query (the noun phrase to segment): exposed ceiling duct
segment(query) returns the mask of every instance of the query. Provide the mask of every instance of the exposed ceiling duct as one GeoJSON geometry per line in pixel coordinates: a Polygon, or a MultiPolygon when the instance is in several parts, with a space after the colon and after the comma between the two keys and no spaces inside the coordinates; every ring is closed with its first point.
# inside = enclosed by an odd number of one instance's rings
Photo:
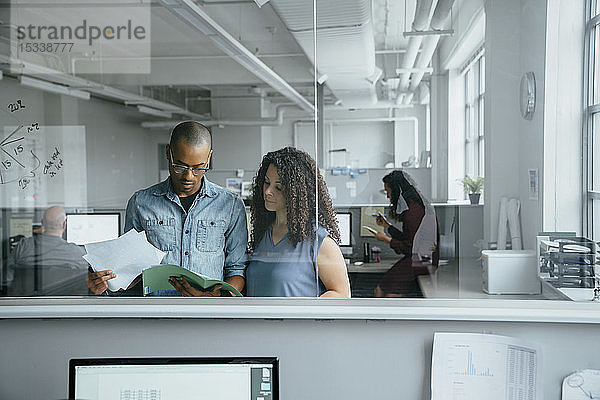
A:
{"type": "MultiPolygon", "coordinates": [[[[338,0],[319,0],[317,4],[317,69],[320,75],[327,75],[326,85],[342,103],[344,107],[361,107],[375,104],[377,100],[375,84],[381,75],[381,70],[375,66],[375,51],[370,0],[346,0],[342,3],[338,0]]],[[[308,58],[314,65],[313,12],[313,3],[308,1],[286,0],[271,0],[270,3],[301,47],[308,58]]]]}
{"type": "MultiPolygon", "coordinates": [[[[407,51],[404,56],[402,64],[402,68],[408,71],[400,74],[400,80],[397,91],[399,94],[403,94],[409,90],[409,80],[411,73],[407,72],[414,67],[417,56],[423,40],[423,36],[412,36],[409,40],[407,51]]],[[[412,31],[424,31],[429,24],[430,17],[433,0],[417,0],[416,7],[415,16],[412,26],[412,31]]],[[[403,98],[400,95],[398,99],[403,98]]]]}
{"type": "MultiPolygon", "coordinates": [[[[416,68],[423,69],[427,67],[430,63],[438,43],[440,39],[440,35],[434,35],[430,36],[426,36],[423,40],[422,50],[415,65],[416,68]]],[[[442,30],[454,3],[454,0],[439,0],[436,6],[432,17],[430,26],[431,30],[442,30]]],[[[404,99],[404,103],[407,104],[411,102],[415,91],[421,82],[424,75],[424,70],[412,73],[410,81],[409,92],[404,99]]]]}

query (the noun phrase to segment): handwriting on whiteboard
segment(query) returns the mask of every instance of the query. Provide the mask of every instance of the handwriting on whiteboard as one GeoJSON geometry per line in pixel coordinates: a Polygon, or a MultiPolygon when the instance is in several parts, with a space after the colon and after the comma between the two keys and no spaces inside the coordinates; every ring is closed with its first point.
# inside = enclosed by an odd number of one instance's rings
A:
{"type": "Polygon", "coordinates": [[[25,109],[26,107],[23,103],[21,99],[17,99],[14,103],[10,103],[7,105],[7,109],[12,113],[12,112],[16,112],[22,109],[25,109]]]}
{"type": "MultiPolygon", "coordinates": [[[[55,178],[62,170],[64,166],[64,161],[60,149],[55,145],[48,157],[41,158],[36,152],[36,143],[41,133],[41,128],[38,122],[34,122],[30,124],[20,123],[16,128],[12,128],[8,131],[9,135],[0,141],[0,184],[5,184],[16,182],[19,188],[25,190],[33,184],[36,177],[46,176],[50,179],[55,178]]],[[[20,99],[8,104],[7,108],[10,112],[14,112],[26,107],[20,99]]]]}

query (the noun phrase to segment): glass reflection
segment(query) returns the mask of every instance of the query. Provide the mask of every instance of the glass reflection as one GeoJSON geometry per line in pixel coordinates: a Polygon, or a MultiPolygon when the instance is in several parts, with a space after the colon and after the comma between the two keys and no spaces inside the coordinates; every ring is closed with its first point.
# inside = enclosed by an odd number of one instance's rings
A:
{"type": "Polygon", "coordinates": [[[73,243],[69,243],[62,238],[66,225],[66,216],[64,208],[59,206],[54,206],[49,208],[44,212],[41,225],[32,231],[32,219],[26,219],[22,220],[24,234],[30,233],[27,238],[17,234],[11,238],[11,250],[8,256],[6,281],[9,296],[60,295],[87,295],[87,288],[85,282],[88,264],[82,257],[85,253],[83,249],[73,243]]]}
{"type": "MultiPolygon", "coordinates": [[[[260,9],[252,2],[212,2],[201,7],[183,1],[123,3],[115,15],[114,7],[86,1],[65,5],[44,1],[26,4],[12,2],[0,8],[0,51],[2,107],[0,113],[1,148],[0,185],[2,250],[0,294],[15,296],[44,295],[154,295],[215,296],[245,291],[245,270],[247,266],[252,184],[263,154],[292,145],[312,144],[311,157],[316,158],[314,128],[307,137],[292,134],[314,122],[311,63],[270,4],[260,9]],[[42,215],[53,206],[63,207],[66,215],[66,231],[57,233],[44,226],[42,215]],[[152,245],[155,261],[142,264],[141,247],[114,245],[131,236],[139,246],[152,245]],[[170,277],[138,270],[160,263],[184,268],[170,277]],[[128,272],[118,265],[119,256],[138,266],[128,272]],[[63,247],[68,250],[57,273],[60,258],[54,252],[63,247]],[[203,282],[186,273],[198,273],[210,282],[203,282]],[[67,284],[68,270],[77,285],[67,284]],[[50,239],[59,244],[50,253],[50,239]],[[57,37],[67,44],[50,43],[57,37]],[[100,248],[106,254],[94,259],[100,248]],[[140,236],[126,235],[132,232],[144,233],[140,236]],[[210,280],[224,281],[215,286],[210,280]],[[174,125],[176,138],[170,138],[174,125]],[[43,233],[32,233],[33,226],[43,233]]],[[[305,205],[304,210],[314,216],[316,208],[305,205]]],[[[338,232],[334,221],[330,221],[331,234],[338,232]]],[[[312,30],[312,18],[306,18],[307,28],[312,30]]],[[[327,274],[327,260],[323,260],[323,274],[327,274]]],[[[328,289],[329,274],[322,279],[328,289]]],[[[339,290],[348,297],[347,286],[339,290]]],[[[312,2],[306,4],[312,16],[312,2]]],[[[341,255],[336,263],[343,266],[341,255]]]]}
{"type": "MultiPolygon", "coordinates": [[[[287,210],[292,228],[307,222],[315,223],[318,204],[331,200],[332,210],[319,206],[319,220],[335,244],[336,270],[344,257],[353,298],[390,294],[384,278],[400,257],[388,244],[378,240],[384,227],[377,224],[378,213],[388,217],[388,222],[404,233],[406,221],[389,221],[390,203],[381,180],[393,171],[400,169],[411,176],[423,198],[431,202],[437,221],[439,268],[428,266],[427,275],[412,274],[410,296],[483,297],[480,251],[498,245],[498,215],[501,196],[520,198],[523,247],[534,250],[536,233],[549,225],[553,230],[580,230],[582,217],[573,211],[585,189],[556,192],[543,190],[561,182],[582,182],[574,165],[582,156],[559,145],[556,154],[542,151],[546,143],[562,143],[552,136],[548,115],[557,115],[572,144],[579,140],[581,116],[576,108],[561,108],[559,113],[547,104],[544,93],[552,93],[554,99],[569,94],[569,104],[579,104],[581,85],[561,83],[581,80],[583,55],[545,59],[547,53],[577,47],[572,44],[584,37],[586,12],[546,13],[551,4],[523,8],[512,2],[434,2],[432,10],[417,8],[417,2],[353,1],[335,5],[318,1],[317,57],[315,58],[312,2],[272,0],[258,9],[254,2],[214,1],[197,7],[179,1],[129,3],[115,16],[114,9],[82,3],[66,12],[51,1],[0,6],[0,156],[2,294],[10,294],[18,271],[15,252],[22,238],[36,237],[45,212],[54,205],[63,207],[67,216],[66,241],[83,244],[115,237],[103,235],[99,221],[82,224],[69,219],[69,215],[119,214],[117,235],[132,229],[146,232],[149,241],[167,255],[165,261],[219,280],[243,279],[244,235],[255,235],[249,250],[256,250],[273,222],[253,214],[263,204],[252,181],[260,178],[262,156],[289,147],[307,152],[323,179],[318,200],[302,206],[315,217],[315,222],[287,210]],[[30,20],[31,25],[65,27],[58,31],[67,35],[78,27],[92,9],[87,26],[119,26],[131,18],[131,39],[100,29],[100,37],[52,47],[18,27],[30,20]],[[211,130],[214,156],[192,148],[170,148],[170,131],[179,121],[196,120],[211,130]],[[163,183],[181,215],[172,215],[155,205],[152,210],[125,210],[132,193],[163,183]],[[531,69],[536,73],[538,107],[533,120],[523,121],[518,112],[519,77],[531,69]],[[211,216],[194,216],[209,181],[236,199],[210,209],[211,216]],[[486,189],[480,205],[468,203],[459,179],[485,175],[486,189]],[[315,86],[323,105],[318,105],[321,118],[315,126],[315,86]],[[546,76],[550,66],[560,64],[555,76],[546,76]],[[210,169],[195,176],[190,168],[210,169]],[[559,198],[552,211],[548,197],[559,198]],[[172,172],[173,164],[185,167],[172,172]]],[[[103,294],[113,272],[92,275],[91,294],[103,294]]],[[[315,263],[314,291],[307,296],[328,293],[319,263],[315,263]]],[[[29,294],[40,294],[45,278],[31,273],[25,286],[29,294]]],[[[197,294],[186,288],[187,278],[165,282],[171,293],[197,294]]],[[[143,295],[143,279],[133,281],[115,294],[143,295]]],[[[594,40],[592,73],[598,76],[598,28],[589,33],[594,40]]],[[[591,98],[598,102],[598,78],[591,81],[591,98]]],[[[98,265],[97,271],[113,271],[110,265],[98,265]]],[[[599,153],[597,132],[592,154],[599,153]]],[[[405,250],[407,262],[415,250],[405,250]]]]}
{"type": "MultiPolygon", "coordinates": [[[[572,231],[580,228],[581,216],[568,205],[582,204],[581,190],[565,194],[552,205],[543,199],[544,195],[556,198],[552,191],[543,192],[542,182],[559,190],[565,182],[582,181],[575,165],[582,157],[579,149],[558,146],[555,153],[542,153],[545,143],[560,143],[564,136],[546,128],[548,116],[558,113],[560,121],[569,127],[569,140],[576,144],[581,138],[581,114],[577,109],[565,113],[547,105],[544,92],[572,96],[574,102],[584,97],[580,85],[563,86],[569,79],[583,82],[583,75],[550,77],[544,63],[570,65],[582,72],[583,52],[564,55],[569,46],[561,42],[567,37],[580,42],[585,29],[584,4],[573,15],[545,13],[554,6],[544,1],[525,11],[515,3],[475,3],[438,1],[428,8],[428,2],[408,1],[399,5],[385,1],[363,2],[356,0],[348,4],[340,21],[333,27],[330,2],[317,2],[317,65],[321,78],[326,77],[322,138],[326,181],[337,214],[351,214],[351,248],[342,250],[347,261],[353,297],[391,296],[526,299],[559,298],[554,294],[529,294],[515,290],[516,295],[490,296],[482,290],[485,279],[480,258],[482,249],[536,250],[536,234],[544,229],[572,231]],[[426,265],[422,274],[417,273],[411,260],[416,249],[404,249],[403,269],[389,243],[393,236],[381,231],[396,223],[397,232],[411,232],[410,221],[390,221],[390,203],[381,190],[383,177],[399,169],[412,176],[424,199],[431,201],[437,223],[436,262],[426,265]],[[530,69],[536,75],[536,104],[546,106],[545,111],[538,107],[531,123],[525,125],[517,109],[519,80],[530,69]],[[515,240],[508,240],[502,227],[501,206],[503,197],[516,199],[510,204],[519,204],[511,232],[515,240]],[[546,28],[567,21],[577,27],[576,31],[555,30],[562,41],[555,46],[556,60],[542,50],[554,40],[546,28]],[[460,181],[467,176],[477,182],[485,182],[485,188],[464,188],[460,181]],[[345,46],[340,46],[336,35],[344,37],[345,46]]],[[[528,266],[534,271],[537,267],[533,260],[528,266]]]]}

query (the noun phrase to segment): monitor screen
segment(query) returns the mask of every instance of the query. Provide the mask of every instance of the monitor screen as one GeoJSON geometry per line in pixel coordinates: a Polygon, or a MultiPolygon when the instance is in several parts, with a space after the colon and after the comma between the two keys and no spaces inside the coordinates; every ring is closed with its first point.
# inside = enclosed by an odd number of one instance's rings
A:
{"type": "Polygon", "coordinates": [[[175,400],[200,398],[205,399],[236,400],[279,400],[278,377],[278,362],[276,358],[229,358],[225,359],[207,358],[153,358],[151,359],[71,359],[69,365],[69,399],[103,400],[114,399],[132,399],[175,400]]]}
{"type": "Polygon", "coordinates": [[[351,246],[351,221],[352,221],[351,217],[351,213],[340,212],[336,214],[336,218],[337,217],[341,240],[340,242],[340,246],[351,246]]]}
{"type": "Polygon", "coordinates": [[[120,231],[120,213],[115,213],[74,214],[67,214],[66,241],[81,245],[118,238],[120,231]]]}

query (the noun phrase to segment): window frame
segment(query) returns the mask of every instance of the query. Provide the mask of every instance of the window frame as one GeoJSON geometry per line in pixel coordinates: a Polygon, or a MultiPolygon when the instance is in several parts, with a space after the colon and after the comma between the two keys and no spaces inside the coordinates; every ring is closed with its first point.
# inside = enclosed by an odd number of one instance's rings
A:
{"type": "MultiPolygon", "coordinates": [[[[594,135],[600,127],[594,127],[594,118],[600,114],[600,70],[595,62],[600,63],[598,59],[600,55],[600,39],[598,39],[600,30],[600,0],[588,0],[585,17],[584,58],[584,107],[582,141],[583,169],[583,186],[584,190],[583,197],[583,230],[586,236],[600,241],[600,237],[594,237],[594,218],[594,205],[594,201],[600,200],[600,193],[594,186],[594,164],[600,164],[600,155],[594,154],[594,135]],[[596,97],[598,102],[594,103],[596,97]]],[[[596,136],[600,136],[599,131],[596,136]]]]}
{"type": "Polygon", "coordinates": [[[483,47],[476,51],[471,59],[461,70],[461,77],[463,80],[463,86],[465,94],[464,131],[464,169],[463,174],[471,176],[474,178],[478,176],[484,176],[484,154],[481,154],[484,138],[484,122],[485,70],[485,52],[483,47]],[[472,78],[472,82],[468,81],[472,78]]]}

